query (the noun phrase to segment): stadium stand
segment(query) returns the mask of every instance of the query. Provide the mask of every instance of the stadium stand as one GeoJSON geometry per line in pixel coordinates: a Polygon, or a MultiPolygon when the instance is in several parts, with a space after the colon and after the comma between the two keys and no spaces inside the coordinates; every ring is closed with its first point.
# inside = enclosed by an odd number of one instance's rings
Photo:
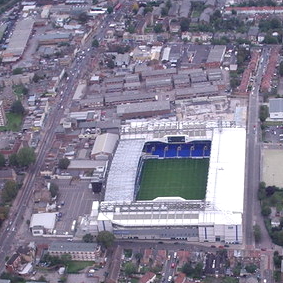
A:
{"type": "Polygon", "coordinates": [[[211,141],[194,141],[187,143],[174,143],[174,144],[159,142],[148,142],[144,145],[143,152],[149,155],[156,156],[160,158],[174,158],[178,157],[189,158],[209,158],[210,154],[211,146],[211,141]]]}

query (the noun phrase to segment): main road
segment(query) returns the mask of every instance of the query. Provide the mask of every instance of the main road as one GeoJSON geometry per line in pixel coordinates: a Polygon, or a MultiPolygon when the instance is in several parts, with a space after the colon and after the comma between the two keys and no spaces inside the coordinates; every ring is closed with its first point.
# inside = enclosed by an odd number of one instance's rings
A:
{"type": "MultiPolygon", "coordinates": [[[[38,154],[35,164],[31,166],[27,172],[23,185],[18,194],[10,211],[10,217],[3,225],[0,237],[0,272],[2,272],[5,268],[6,257],[11,255],[11,248],[14,243],[15,245],[15,236],[17,232],[17,228],[23,223],[23,216],[27,207],[28,203],[32,197],[32,195],[36,177],[39,176],[40,170],[44,164],[45,156],[52,146],[55,135],[55,130],[63,116],[65,109],[69,104],[71,100],[77,84],[82,77],[91,58],[91,52],[96,52],[91,47],[91,37],[83,46],[80,52],[81,56],[75,60],[74,60],[70,67],[66,70],[69,75],[65,80],[65,84],[60,87],[58,93],[62,94],[57,96],[55,100],[57,104],[51,109],[46,123],[42,131],[42,137],[37,149],[38,154]]],[[[100,35],[102,33],[99,29],[100,35]]]]}
{"type": "Polygon", "coordinates": [[[246,246],[252,247],[254,243],[253,227],[257,218],[257,222],[261,217],[256,218],[259,212],[258,207],[257,193],[260,180],[260,147],[259,136],[261,133],[259,121],[259,96],[261,81],[267,66],[269,54],[269,48],[264,47],[260,58],[253,88],[250,94],[249,101],[248,113],[247,134],[247,143],[246,166],[246,181],[245,196],[244,219],[244,242],[246,246]]]}

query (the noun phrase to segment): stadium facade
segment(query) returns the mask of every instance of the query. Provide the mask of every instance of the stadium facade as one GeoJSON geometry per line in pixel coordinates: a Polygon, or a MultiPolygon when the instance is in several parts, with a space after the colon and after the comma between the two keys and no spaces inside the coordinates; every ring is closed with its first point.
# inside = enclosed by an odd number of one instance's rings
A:
{"type": "Polygon", "coordinates": [[[129,239],[179,239],[191,241],[210,242],[242,243],[242,220],[244,197],[245,165],[246,131],[244,127],[238,127],[232,122],[211,123],[163,122],[148,122],[132,123],[122,127],[121,138],[111,165],[106,186],[105,201],[94,204],[91,215],[92,223],[97,227],[97,231],[109,230],[118,238],[129,239]],[[159,158],[209,158],[209,165],[205,198],[200,200],[187,200],[173,193],[170,197],[158,197],[152,200],[142,201],[135,201],[139,188],[139,173],[142,165],[141,161],[145,155],[150,157],[159,158]],[[156,148],[144,149],[147,142],[157,142],[162,144],[173,144],[177,142],[182,144],[203,143],[203,141],[210,141],[210,148],[205,147],[201,150],[196,146],[187,147],[187,152],[181,153],[183,147],[175,146],[176,155],[167,156],[168,149],[165,145],[163,152],[155,153],[156,148]],[[197,148],[199,153],[194,153],[197,148]]]}

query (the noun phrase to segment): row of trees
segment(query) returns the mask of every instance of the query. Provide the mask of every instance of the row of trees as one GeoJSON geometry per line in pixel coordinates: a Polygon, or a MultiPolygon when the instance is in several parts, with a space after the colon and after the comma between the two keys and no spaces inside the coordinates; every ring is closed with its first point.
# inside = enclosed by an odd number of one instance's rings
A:
{"type": "Polygon", "coordinates": [[[261,211],[262,215],[264,218],[264,222],[267,230],[273,242],[274,243],[278,245],[283,246],[283,219],[281,216],[279,225],[275,227],[272,227],[271,222],[270,216],[271,212],[271,208],[274,207],[276,210],[278,212],[282,210],[283,196],[283,191],[279,188],[275,186],[268,186],[263,182],[261,182],[259,186],[258,193],[258,198],[260,202],[261,206],[261,211]]]}
{"type": "Polygon", "coordinates": [[[19,153],[14,153],[9,156],[9,161],[10,165],[17,167],[27,167],[34,163],[36,159],[36,155],[33,148],[27,147],[23,147],[17,152],[19,153]]]}
{"type": "MultiPolygon", "coordinates": [[[[112,246],[115,239],[114,235],[110,232],[106,231],[103,231],[99,232],[96,239],[97,243],[101,244],[103,247],[108,248],[112,246]]],[[[93,235],[89,233],[83,236],[83,241],[89,243],[95,242],[94,241],[95,239],[93,235]]]]}

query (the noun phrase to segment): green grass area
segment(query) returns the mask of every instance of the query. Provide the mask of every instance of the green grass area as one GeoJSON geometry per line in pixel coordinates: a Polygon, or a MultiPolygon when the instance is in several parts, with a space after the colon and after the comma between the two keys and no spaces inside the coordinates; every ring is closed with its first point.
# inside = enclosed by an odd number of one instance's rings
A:
{"type": "Polygon", "coordinates": [[[7,121],[7,125],[5,126],[0,127],[0,131],[9,131],[18,132],[22,123],[22,115],[17,114],[13,113],[6,113],[7,121]]]}
{"type": "Polygon", "coordinates": [[[27,93],[27,88],[22,84],[18,84],[20,85],[15,85],[13,86],[13,90],[14,94],[18,97],[18,99],[22,100],[23,95],[26,95],[27,93]]]}
{"type": "Polygon", "coordinates": [[[67,272],[70,273],[77,273],[82,270],[86,268],[87,267],[93,266],[94,264],[94,262],[92,261],[71,261],[68,265],[67,272]]]}
{"type": "Polygon", "coordinates": [[[205,198],[209,163],[209,159],[151,159],[145,161],[143,165],[141,179],[140,189],[137,200],[151,200],[157,197],[167,197],[178,196],[190,200],[200,200],[205,198]]]}
{"type": "Polygon", "coordinates": [[[201,11],[194,10],[191,14],[192,19],[193,18],[197,18],[200,17],[201,13],[201,11]]]}

